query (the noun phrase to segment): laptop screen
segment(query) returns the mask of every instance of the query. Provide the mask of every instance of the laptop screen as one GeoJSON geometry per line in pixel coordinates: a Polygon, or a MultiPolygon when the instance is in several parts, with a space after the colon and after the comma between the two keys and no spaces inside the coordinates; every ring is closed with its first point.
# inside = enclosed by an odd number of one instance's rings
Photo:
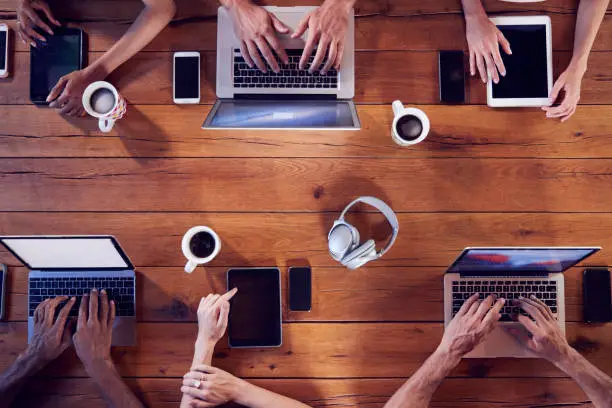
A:
{"type": "Polygon", "coordinates": [[[1,237],[0,241],[3,245],[30,269],[39,270],[54,270],[86,269],[91,270],[102,269],[106,270],[119,269],[132,269],[132,265],[113,237],[106,236],[98,237],[77,237],[63,236],[35,237],[1,237]]]}
{"type": "Polygon", "coordinates": [[[448,272],[460,273],[465,272],[546,272],[550,273],[563,272],[599,250],[601,248],[467,248],[449,269],[448,272]]]}
{"type": "Polygon", "coordinates": [[[204,124],[203,128],[248,128],[275,129],[344,128],[358,128],[359,124],[352,103],[347,101],[313,100],[308,101],[284,100],[273,101],[251,100],[222,100],[217,102],[204,124]]]}

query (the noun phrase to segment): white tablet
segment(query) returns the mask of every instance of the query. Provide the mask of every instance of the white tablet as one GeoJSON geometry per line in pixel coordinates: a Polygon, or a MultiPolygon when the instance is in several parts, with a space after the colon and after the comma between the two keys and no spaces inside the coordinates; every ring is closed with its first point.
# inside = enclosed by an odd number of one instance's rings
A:
{"type": "Polygon", "coordinates": [[[500,81],[496,85],[489,77],[487,85],[487,102],[489,107],[537,107],[550,105],[549,97],[552,87],[552,54],[551,21],[548,16],[527,16],[513,17],[506,16],[491,18],[510,43],[512,54],[508,55],[501,49],[501,54],[506,70],[506,76],[500,76],[500,81]]]}

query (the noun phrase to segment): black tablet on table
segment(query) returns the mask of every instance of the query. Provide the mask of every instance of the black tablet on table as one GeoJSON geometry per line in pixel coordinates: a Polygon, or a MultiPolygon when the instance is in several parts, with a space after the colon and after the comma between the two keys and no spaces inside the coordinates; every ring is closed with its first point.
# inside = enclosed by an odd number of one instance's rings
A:
{"type": "Polygon", "coordinates": [[[282,343],[282,323],[280,277],[280,270],[276,268],[246,268],[229,270],[227,275],[228,289],[238,288],[238,293],[231,299],[228,328],[229,347],[279,347],[282,343]]]}
{"type": "Polygon", "coordinates": [[[30,47],[30,99],[34,104],[47,105],[46,99],[50,92],[61,77],[71,72],[84,68],[84,35],[82,29],[58,27],[53,26],[54,36],[47,33],[41,33],[46,37],[46,42],[38,41],[36,47],[30,47]]]}

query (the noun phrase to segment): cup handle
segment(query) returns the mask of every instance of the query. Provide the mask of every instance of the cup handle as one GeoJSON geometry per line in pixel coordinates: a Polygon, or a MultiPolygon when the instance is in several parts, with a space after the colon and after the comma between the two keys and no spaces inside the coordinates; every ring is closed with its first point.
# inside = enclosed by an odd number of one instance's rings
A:
{"type": "Polygon", "coordinates": [[[401,101],[397,100],[396,100],[392,103],[392,107],[394,114],[394,116],[399,116],[402,111],[404,110],[404,106],[401,101]]]}
{"type": "Polygon", "coordinates": [[[191,273],[195,270],[198,265],[198,264],[190,260],[189,260],[186,265],[185,268],[185,272],[187,273],[191,273]]]}
{"type": "Polygon", "coordinates": [[[106,118],[100,118],[99,121],[99,128],[101,132],[107,133],[111,131],[114,125],[115,121],[114,119],[106,118]]]}

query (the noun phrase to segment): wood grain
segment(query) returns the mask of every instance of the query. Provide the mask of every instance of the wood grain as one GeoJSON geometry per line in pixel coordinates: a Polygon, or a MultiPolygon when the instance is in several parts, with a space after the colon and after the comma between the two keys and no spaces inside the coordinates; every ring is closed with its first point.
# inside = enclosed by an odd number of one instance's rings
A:
{"type": "MultiPolygon", "coordinates": [[[[439,322],[443,321],[443,274],[446,268],[416,267],[379,267],[374,264],[351,272],[341,267],[314,267],[313,274],[312,310],[308,313],[288,311],[287,301],[283,301],[283,322],[360,322],[439,322]]],[[[225,293],[227,268],[219,267],[200,269],[188,276],[178,267],[162,268],[138,268],[137,289],[137,317],[140,322],[197,322],[196,312],[200,298],[210,293],[225,293]]],[[[9,276],[7,316],[8,321],[27,321],[27,270],[23,268],[11,268],[9,276]]],[[[582,268],[575,267],[565,273],[565,283],[566,321],[582,322],[582,268]]],[[[286,269],[281,268],[282,292],[285,300],[289,293],[286,269]]],[[[302,265],[303,261],[295,261],[294,265],[302,265]]]]}
{"type": "MultiPolygon", "coordinates": [[[[352,378],[405,377],[411,375],[436,348],[443,334],[443,325],[439,323],[285,323],[283,327],[283,346],[275,349],[229,349],[225,340],[220,340],[212,364],[241,377],[290,378],[352,378]]],[[[179,377],[185,373],[191,360],[197,328],[196,323],[139,323],[137,327],[138,341],[136,348],[113,349],[113,358],[122,376],[135,377],[179,377]]],[[[527,372],[530,377],[560,377],[564,374],[547,361],[535,359],[464,359],[450,377],[524,377],[527,372]]],[[[612,346],[612,325],[597,326],[569,323],[566,328],[568,340],[590,360],[606,373],[612,373],[612,361],[607,357],[612,346]]],[[[5,367],[23,350],[27,337],[27,323],[3,323],[0,335],[0,367],[5,367]]],[[[43,376],[80,377],[86,374],[71,348],[53,365],[42,371],[43,376]]]]}
{"type": "MultiPolygon", "coordinates": [[[[277,265],[282,268],[306,261],[314,267],[339,265],[328,256],[327,233],[338,213],[309,214],[229,213],[41,213],[16,212],[12,213],[0,213],[0,235],[39,234],[43,235],[98,234],[115,235],[137,268],[149,267],[184,266],[185,260],[180,250],[180,239],[192,225],[209,225],[219,234],[223,243],[223,251],[209,266],[213,267],[266,266],[277,265]]],[[[400,233],[395,246],[372,266],[423,266],[440,267],[440,276],[465,246],[572,246],[599,245],[612,248],[612,239],[608,233],[612,228],[612,214],[496,213],[470,214],[436,213],[399,213],[400,233]]],[[[372,237],[382,244],[388,237],[388,227],[382,217],[374,214],[357,213],[350,216],[350,221],[358,227],[363,237],[372,237]]],[[[610,251],[603,251],[588,259],[586,265],[612,265],[610,251]]],[[[19,263],[11,256],[2,251],[0,260],[13,266],[19,263]]]]}
{"type": "Polygon", "coordinates": [[[343,209],[350,196],[371,195],[382,197],[399,212],[468,211],[497,211],[607,212],[610,208],[609,178],[612,173],[612,165],[608,159],[547,159],[433,158],[429,159],[373,158],[347,158],[341,161],[334,158],[304,159],[282,158],[265,159],[259,158],[161,159],[141,159],[5,159],[0,162],[0,181],[3,192],[12,199],[0,201],[1,211],[247,211],[262,212],[335,211],[343,209]]]}
{"type": "MultiPolygon", "coordinates": [[[[503,407],[510,406],[521,407],[551,405],[564,405],[583,408],[592,407],[579,387],[571,379],[557,378],[519,379],[463,379],[457,378],[444,381],[439,389],[434,395],[431,407],[437,408],[447,407],[476,408],[503,407]]],[[[304,402],[313,407],[382,407],[387,400],[403,383],[403,379],[314,379],[306,381],[302,379],[256,379],[250,381],[257,385],[289,396],[304,402]]],[[[95,385],[88,379],[39,379],[27,384],[16,403],[21,407],[38,407],[43,408],[61,406],[66,408],[81,407],[86,403],[89,408],[106,407],[95,385]]],[[[174,408],[181,398],[177,379],[126,379],[127,383],[149,408],[174,408]]]]}
{"type": "Polygon", "coordinates": [[[612,158],[612,124],[608,119],[612,114],[612,106],[581,106],[571,120],[564,123],[545,119],[543,113],[537,109],[497,110],[476,106],[418,106],[428,114],[432,125],[432,132],[426,142],[411,148],[401,148],[392,141],[390,134],[392,115],[390,106],[361,105],[357,107],[362,126],[360,131],[339,131],[335,132],[303,131],[298,134],[284,131],[204,131],[200,127],[210,108],[206,106],[129,106],[127,115],[109,135],[98,132],[95,118],[71,119],[57,115],[54,111],[30,106],[7,106],[0,108],[0,157],[6,157],[282,157],[462,157],[483,158],[487,157],[594,158],[612,158]],[[34,117],[39,120],[27,120],[34,117]]]}

